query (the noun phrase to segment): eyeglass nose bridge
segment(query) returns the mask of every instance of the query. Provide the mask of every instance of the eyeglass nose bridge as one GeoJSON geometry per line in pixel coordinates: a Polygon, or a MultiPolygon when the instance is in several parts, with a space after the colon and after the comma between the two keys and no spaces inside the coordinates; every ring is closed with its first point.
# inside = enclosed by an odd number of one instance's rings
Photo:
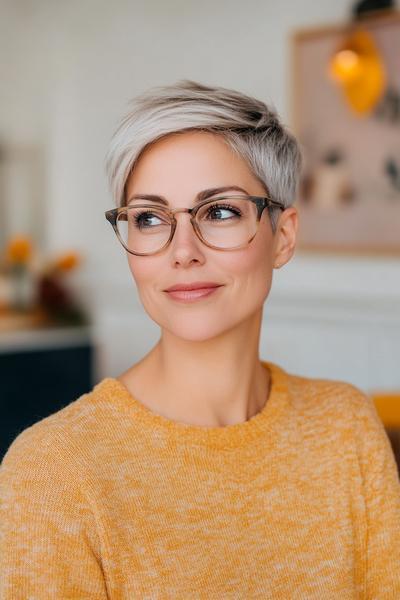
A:
{"type": "Polygon", "coordinates": [[[195,207],[193,208],[180,208],[169,210],[170,215],[172,219],[171,228],[171,234],[167,244],[168,245],[170,244],[174,236],[176,229],[177,225],[177,221],[175,217],[176,213],[188,213],[190,216],[190,221],[193,229],[197,237],[200,241],[204,243],[204,241],[202,238],[195,219],[195,207]]]}
{"type": "Polygon", "coordinates": [[[180,212],[185,213],[187,213],[191,215],[191,218],[193,218],[192,214],[194,210],[194,208],[178,208],[169,211],[172,217],[176,216],[174,215],[180,212]]]}

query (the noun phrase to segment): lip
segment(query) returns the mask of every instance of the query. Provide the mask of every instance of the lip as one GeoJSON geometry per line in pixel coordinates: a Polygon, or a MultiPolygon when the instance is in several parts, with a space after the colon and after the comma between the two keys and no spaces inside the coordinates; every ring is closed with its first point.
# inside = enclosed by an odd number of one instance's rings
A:
{"type": "Polygon", "coordinates": [[[223,285],[213,282],[196,282],[189,284],[178,284],[165,291],[171,299],[183,303],[192,303],[209,296],[215,293],[223,285]]]}
{"type": "Polygon", "coordinates": [[[164,291],[168,292],[183,291],[190,291],[194,290],[205,289],[210,290],[208,289],[219,287],[222,285],[214,282],[205,282],[195,282],[183,284],[177,284],[168,288],[164,291]]]}

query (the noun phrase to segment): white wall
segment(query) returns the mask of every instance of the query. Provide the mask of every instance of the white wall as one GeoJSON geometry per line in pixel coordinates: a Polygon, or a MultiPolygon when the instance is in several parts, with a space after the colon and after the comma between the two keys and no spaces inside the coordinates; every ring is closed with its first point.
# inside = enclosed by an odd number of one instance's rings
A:
{"type": "MultiPolygon", "coordinates": [[[[108,141],[130,98],[151,86],[186,78],[237,88],[274,104],[286,124],[290,125],[289,62],[288,40],[291,29],[346,20],[350,1],[282,0],[278,3],[266,0],[230,1],[151,0],[137,1],[76,0],[64,3],[47,0],[1,0],[0,33],[2,45],[0,56],[1,93],[0,141],[27,140],[43,143],[47,158],[46,191],[48,249],[77,248],[88,258],[74,282],[94,312],[100,355],[98,377],[119,372],[137,359],[156,340],[158,331],[140,309],[125,258],[103,213],[112,206],[103,167],[108,141]]],[[[323,256],[298,253],[290,264],[275,274],[273,289],[266,305],[261,354],[300,374],[347,379],[365,388],[400,388],[399,348],[400,259],[323,256]]]]}

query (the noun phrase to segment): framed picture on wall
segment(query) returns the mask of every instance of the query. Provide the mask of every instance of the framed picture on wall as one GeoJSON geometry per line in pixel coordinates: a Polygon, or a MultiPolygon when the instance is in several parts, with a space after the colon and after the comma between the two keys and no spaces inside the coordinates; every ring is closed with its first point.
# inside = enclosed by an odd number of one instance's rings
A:
{"type": "Polygon", "coordinates": [[[300,213],[299,248],[306,250],[377,254],[400,254],[400,12],[392,12],[376,17],[368,17],[344,25],[297,31],[292,36],[292,127],[301,144],[304,157],[304,167],[296,205],[300,213]]]}

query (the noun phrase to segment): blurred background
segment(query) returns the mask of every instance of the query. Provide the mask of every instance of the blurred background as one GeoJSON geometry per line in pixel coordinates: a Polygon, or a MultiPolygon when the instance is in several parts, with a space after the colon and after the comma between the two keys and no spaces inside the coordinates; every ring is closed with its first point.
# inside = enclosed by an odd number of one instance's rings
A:
{"type": "Polygon", "coordinates": [[[260,355],[296,374],[349,381],[375,397],[389,428],[399,426],[400,383],[400,165],[395,142],[399,135],[400,48],[393,44],[400,25],[396,3],[314,0],[182,1],[72,0],[66,3],[43,0],[0,0],[0,366],[3,433],[1,452],[21,429],[79,397],[105,376],[117,376],[145,354],[157,340],[160,333],[141,308],[124,253],[103,213],[113,206],[104,171],[104,159],[111,136],[132,97],[152,86],[171,83],[183,78],[235,88],[274,105],[286,125],[299,136],[306,155],[306,168],[298,202],[303,218],[299,248],[289,265],[275,272],[272,290],[265,306],[260,355]],[[368,210],[364,174],[378,157],[367,154],[372,147],[384,148],[388,138],[388,154],[384,156],[385,189],[374,182],[374,203],[387,196],[387,209],[368,210]],[[355,39],[349,26],[357,20],[370,32],[369,38],[355,39]],[[349,149],[339,136],[331,141],[332,132],[344,131],[359,144],[349,149]],[[379,224],[380,235],[372,239],[380,215],[387,215],[379,224]],[[357,213],[358,229],[348,224],[357,213]],[[381,114],[379,132],[375,120],[381,114]]]}

